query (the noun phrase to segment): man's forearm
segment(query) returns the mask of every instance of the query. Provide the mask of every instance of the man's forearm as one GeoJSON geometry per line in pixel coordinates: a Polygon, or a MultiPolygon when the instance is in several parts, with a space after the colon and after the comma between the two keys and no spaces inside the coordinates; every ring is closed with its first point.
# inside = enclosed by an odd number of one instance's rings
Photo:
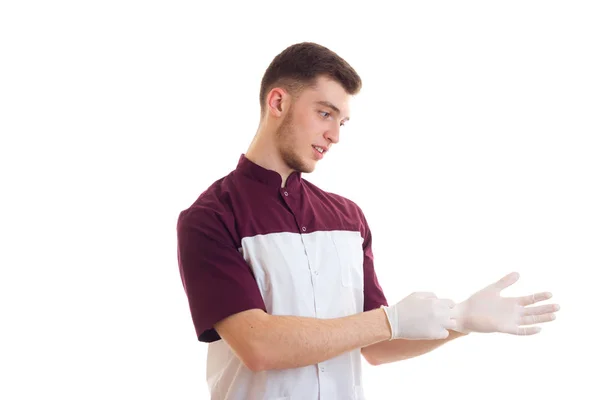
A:
{"type": "Polygon", "coordinates": [[[465,335],[465,334],[453,331],[449,331],[449,335],[446,339],[436,340],[414,340],[398,339],[390,341],[384,341],[370,345],[362,349],[363,354],[369,363],[376,365],[394,362],[407,359],[421,355],[429,352],[452,340],[465,335]]]}
{"type": "Polygon", "coordinates": [[[345,317],[332,319],[323,319],[289,316],[275,316],[269,315],[264,324],[263,329],[257,330],[261,332],[257,348],[261,355],[260,369],[281,369],[301,367],[318,363],[332,358],[351,350],[368,346],[381,341],[387,340],[390,336],[390,329],[384,311],[379,309],[369,311],[345,317]]]}

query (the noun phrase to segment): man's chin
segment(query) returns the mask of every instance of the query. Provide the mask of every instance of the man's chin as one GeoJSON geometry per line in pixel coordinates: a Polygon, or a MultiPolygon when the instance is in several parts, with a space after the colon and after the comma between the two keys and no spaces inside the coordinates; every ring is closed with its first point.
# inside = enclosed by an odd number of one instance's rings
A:
{"type": "Polygon", "coordinates": [[[302,168],[298,170],[302,173],[304,173],[308,174],[314,172],[314,171],[316,168],[316,162],[311,162],[304,164],[302,168]]]}

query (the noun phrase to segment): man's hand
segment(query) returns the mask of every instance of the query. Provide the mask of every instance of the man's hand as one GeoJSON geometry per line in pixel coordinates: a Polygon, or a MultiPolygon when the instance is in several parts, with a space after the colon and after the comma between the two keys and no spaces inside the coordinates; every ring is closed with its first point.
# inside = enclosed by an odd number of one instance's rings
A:
{"type": "Polygon", "coordinates": [[[448,329],[456,330],[456,321],[451,319],[451,310],[455,304],[452,300],[446,299],[438,299],[435,294],[427,292],[416,292],[406,297],[396,304],[389,307],[382,306],[386,314],[391,330],[391,335],[390,340],[395,339],[410,339],[414,340],[419,339],[430,340],[447,338],[449,334],[448,329]]]}
{"type": "Polygon", "coordinates": [[[490,333],[495,332],[519,335],[530,335],[540,333],[541,327],[537,326],[529,326],[523,327],[520,325],[531,325],[555,320],[555,312],[559,310],[559,304],[550,304],[532,307],[525,307],[551,298],[552,294],[548,292],[537,293],[525,296],[509,298],[500,296],[501,291],[515,283],[519,278],[519,273],[513,272],[494,283],[479,291],[466,300],[456,305],[452,310],[452,317],[457,321],[457,331],[465,333],[474,332],[490,333]]]}

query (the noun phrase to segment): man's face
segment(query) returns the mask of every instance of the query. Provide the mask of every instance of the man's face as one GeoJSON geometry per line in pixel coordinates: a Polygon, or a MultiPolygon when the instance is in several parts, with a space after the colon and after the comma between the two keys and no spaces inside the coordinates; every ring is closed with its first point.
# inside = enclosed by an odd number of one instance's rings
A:
{"type": "Polygon", "coordinates": [[[291,106],[284,118],[276,133],[277,146],[283,161],[293,170],[308,174],[314,170],[318,161],[323,157],[331,145],[339,141],[340,127],[348,120],[350,96],[339,83],[325,78],[318,78],[316,89],[310,88],[305,89],[291,106]]]}

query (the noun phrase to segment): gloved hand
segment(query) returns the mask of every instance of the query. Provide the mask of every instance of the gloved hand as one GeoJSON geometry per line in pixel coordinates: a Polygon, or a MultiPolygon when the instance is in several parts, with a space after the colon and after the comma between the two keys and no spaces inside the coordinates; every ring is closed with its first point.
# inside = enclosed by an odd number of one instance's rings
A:
{"type": "Polygon", "coordinates": [[[465,333],[474,332],[490,333],[495,332],[519,335],[531,335],[541,332],[541,326],[529,326],[523,327],[520,325],[529,325],[551,321],[555,319],[555,312],[559,310],[558,304],[551,304],[532,307],[527,306],[552,298],[552,294],[548,292],[537,293],[525,296],[509,298],[500,296],[501,291],[515,283],[519,278],[519,274],[514,272],[507,275],[498,281],[488,286],[474,294],[466,300],[456,305],[452,310],[451,314],[458,324],[455,330],[465,333]]]}
{"type": "Polygon", "coordinates": [[[382,305],[388,319],[391,329],[391,336],[389,340],[396,339],[443,339],[449,336],[448,328],[455,330],[457,321],[451,320],[451,309],[455,304],[452,300],[446,299],[438,299],[435,294],[427,292],[416,292],[406,297],[396,304],[388,307],[382,305]]]}

